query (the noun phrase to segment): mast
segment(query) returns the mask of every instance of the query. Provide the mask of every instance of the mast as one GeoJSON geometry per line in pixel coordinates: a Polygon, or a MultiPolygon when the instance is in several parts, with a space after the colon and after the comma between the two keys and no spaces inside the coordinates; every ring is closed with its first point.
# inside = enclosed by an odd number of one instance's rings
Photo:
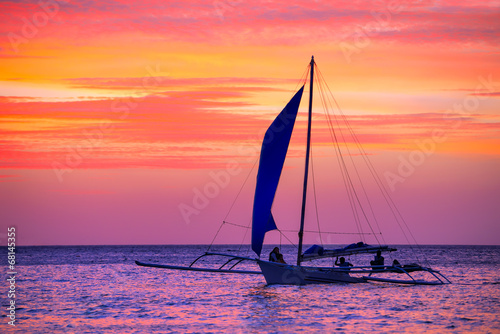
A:
{"type": "Polygon", "coordinates": [[[307,191],[308,174],[309,164],[310,149],[311,139],[311,130],[312,110],[313,92],[314,70],[314,56],[312,56],[310,64],[310,93],[309,97],[308,120],[307,141],[305,163],[305,170],[303,188],[303,195],[301,213],[301,217],[300,228],[298,233],[299,239],[298,252],[297,261],[297,265],[300,266],[302,258],[303,234],[304,228],[305,214],[307,191]]]}

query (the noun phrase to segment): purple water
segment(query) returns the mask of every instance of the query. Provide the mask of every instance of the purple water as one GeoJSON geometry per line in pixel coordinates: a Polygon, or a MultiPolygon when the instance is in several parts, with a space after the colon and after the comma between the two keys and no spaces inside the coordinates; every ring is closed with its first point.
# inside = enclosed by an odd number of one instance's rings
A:
{"type": "MultiPolygon", "coordinates": [[[[474,332],[487,333],[500,332],[500,246],[423,246],[422,251],[431,266],[443,272],[454,284],[439,286],[405,286],[380,283],[373,284],[286,286],[266,286],[263,276],[178,271],[140,267],[134,264],[134,260],[153,263],[186,265],[207,250],[206,246],[70,246],[64,247],[17,247],[16,304],[16,327],[8,325],[7,281],[2,284],[0,300],[2,305],[0,329],[1,333],[116,333],[221,332],[240,333],[275,332],[452,332],[474,332]]],[[[7,278],[7,249],[2,246],[0,266],[7,278]]],[[[294,248],[284,246],[282,251],[289,262],[294,262],[294,248]]],[[[403,261],[412,254],[412,250],[402,247],[397,259],[403,261]]],[[[216,246],[213,251],[234,252],[238,246],[216,246]]],[[[210,266],[215,259],[207,259],[201,265],[210,266]]],[[[253,255],[245,249],[240,255],[253,255]]],[[[268,245],[263,254],[272,250],[268,245]]]]}

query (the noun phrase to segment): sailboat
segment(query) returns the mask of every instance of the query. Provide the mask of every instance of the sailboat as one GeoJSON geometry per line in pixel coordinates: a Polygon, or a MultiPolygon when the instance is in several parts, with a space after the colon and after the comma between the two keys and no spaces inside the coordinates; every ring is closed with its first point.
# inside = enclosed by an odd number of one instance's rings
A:
{"type": "Polygon", "coordinates": [[[296,265],[260,259],[266,233],[278,229],[271,211],[282,172],[299,107],[306,83],[296,92],[288,103],[275,119],[266,131],[261,148],[253,205],[251,247],[257,258],[221,253],[207,252],[198,257],[188,266],[180,266],[144,263],[136,261],[137,265],[151,267],[180,270],[226,273],[263,275],[267,284],[301,285],[323,283],[358,283],[379,282],[403,284],[419,284],[434,285],[452,283],[437,270],[417,264],[401,265],[396,261],[390,266],[380,263],[372,263],[368,266],[309,266],[303,264],[313,260],[365,254],[376,254],[380,257],[383,252],[396,252],[395,248],[380,244],[373,246],[360,242],[329,250],[317,245],[311,247],[303,252],[304,231],[311,150],[311,134],[315,63],[313,55],[309,65],[309,97],[307,127],[307,136],[300,222],[298,233],[298,244],[296,265]],[[201,259],[208,256],[219,256],[228,258],[219,268],[198,267],[194,265],[201,259]],[[238,270],[236,266],[248,261],[257,263],[260,270],[238,270]],[[413,277],[414,272],[427,273],[430,278],[421,279],[413,277]],[[402,273],[404,278],[399,278],[402,273]]]}

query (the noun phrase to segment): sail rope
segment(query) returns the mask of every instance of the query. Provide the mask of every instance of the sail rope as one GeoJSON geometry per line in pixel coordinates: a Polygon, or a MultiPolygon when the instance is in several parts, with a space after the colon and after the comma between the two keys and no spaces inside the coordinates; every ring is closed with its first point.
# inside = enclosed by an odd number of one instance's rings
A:
{"type": "MultiPolygon", "coordinates": [[[[373,207],[370,200],[365,187],[355,163],[349,145],[346,145],[345,147],[352,166],[354,170],[357,177],[358,183],[360,185],[363,192],[364,198],[370,210],[371,216],[375,222],[383,243],[385,243],[385,240],[381,231],[379,223],[377,218],[374,212],[373,207]]],[[[321,89],[325,92],[327,91],[336,105],[339,112],[343,115],[342,111],[339,106],[329,88],[328,85],[321,72],[318,69],[318,77],[322,79],[322,83],[327,87],[321,85],[321,89]]],[[[344,143],[347,143],[347,140],[346,140],[338,119],[333,112],[334,118],[339,130],[341,136],[344,143]]],[[[357,141],[357,137],[350,127],[349,123],[347,122],[347,118],[344,117],[343,119],[350,131],[351,136],[357,141]]],[[[331,123],[331,119],[329,116],[328,110],[325,110],[325,112],[331,123]]],[[[366,155],[366,152],[360,150],[362,156],[366,155]]],[[[333,108],[329,109],[333,111],[333,108]]],[[[369,221],[366,222],[369,224],[369,221]]],[[[330,105],[331,107],[331,100],[330,105]]]]}
{"type": "MultiPolygon", "coordinates": [[[[283,232],[283,230],[278,229],[276,230],[280,233],[280,237],[283,236],[290,244],[291,245],[295,247],[297,250],[298,248],[298,246],[289,239],[283,232]]],[[[295,232],[299,232],[297,231],[299,230],[295,231],[295,232]]],[[[281,240],[280,243],[281,245],[281,240]]]]}
{"type": "MultiPolygon", "coordinates": [[[[346,116],[343,112],[328,86],[328,82],[324,81],[327,87],[332,99],[334,102],[354,141],[357,147],[361,153],[361,155],[370,172],[372,176],[375,180],[385,199],[387,203],[407,242],[411,248],[411,243],[406,234],[399,221],[399,220],[395,214],[395,210],[399,211],[395,205],[390,195],[386,189],[367,154],[357,136],[353,130],[346,116]],[[392,204],[390,206],[389,202],[392,204]]],[[[405,222],[407,230],[411,233],[411,232],[405,222]]],[[[400,213],[399,214],[401,218],[403,218],[400,213]]],[[[413,237],[413,239],[416,244],[416,241],[413,237]]],[[[321,73],[319,75],[323,76],[321,73]]]]}
{"type": "MultiPolygon", "coordinates": [[[[359,171],[354,161],[353,156],[350,149],[349,150],[349,145],[346,145],[345,148],[347,152],[347,156],[349,157],[351,164],[354,170],[355,174],[364,196],[364,199],[368,205],[369,211],[370,209],[371,216],[375,222],[378,230],[383,242],[385,243],[382,233],[380,233],[381,230],[370,200],[363,182],[362,181],[359,171]]],[[[346,140],[338,119],[334,114],[335,123],[336,122],[339,129],[340,135],[344,143],[347,143],[347,140],[346,140]]],[[[325,115],[326,114],[331,123],[331,118],[329,118],[329,115],[326,109],[325,115]]],[[[321,71],[320,73],[318,69],[318,77],[322,76],[321,71]]],[[[354,185],[352,185],[354,193],[355,192],[354,185]]],[[[366,222],[369,224],[369,221],[366,222]]],[[[323,86],[320,87],[324,88],[323,86]]],[[[357,197],[357,192],[356,195],[357,197]]]]}
{"type": "Polygon", "coordinates": [[[257,164],[259,159],[257,158],[253,164],[252,167],[246,177],[244,181],[237,194],[224,218],[224,220],[228,220],[227,219],[235,204],[247,182],[250,176],[255,168],[257,164]]]}
{"type": "MultiPolygon", "coordinates": [[[[319,233],[323,234],[342,235],[359,235],[359,233],[357,232],[340,232],[322,231],[304,230],[305,233],[319,233]]],[[[280,229],[281,232],[296,233],[298,232],[298,230],[282,229],[280,229]]],[[[373,234],[369,232],[365,232],[362,234],[367,235],[373,235],[373,234]]]]}
{"type": "MultiPolygon", "coordinates": [[[[250,176],[254,170],[257,164],[258,160],[258,157],[253,164],[238,192],[230,207],[225,216],[222,223],[219,227],[209,246],[208,247],[207,251],[209,251],[213,245],[219,233],[224,225],[225,224],[236,225],[226,221],[233,208],[246,184],[250,176]]],[[[248,226],[246,226],[246,228],[251,228],[248,226]]],[[[244,238],[246,236],[246,232],[245,231],[245,235],[244,238]]],[[[243,227],[245,226],[240,226],[243,227]]],[[[241,244],[240,247],[241,249],[241,244]]]]}
{"type": "MultiPolygon", "coordinates": [[[[328,111],[328,102],[325,98],[325,90],[321,81],[318,81],[318,85],[321,93],[322,101],[323,105],[326,106],[325,111],[327,118],[331,131],[331,135],[333,135],[333,140],[338,154],[337,154],[339,162],[341,165],[341,169],[344,173],[348,186],[347,188],[350,193],[357,203],[360,210],[375,238],[377,243],[380,245],[377,235],[373,229],[356,190],[349,172],[347,168],[347,165],[342,153],[340,146],[330,115],[327,111],[328,111]]],[[[358,223],[358,230],[361,236],[363,232],[361,223],[356,218],[356,222],[358,223]]],[[[341,133],[343,141],[345,139],[342,132],[341,133]]],[[[348,150],[348,154],[352,160],[352,157],[348,150]]],[[[340,125],[338,123],[338,128],[341,129],[340,125]]],[[[358,177],[359,179],[359,174],[355,168],[356,173],[358,173],[358,177]]],[[[353,212],[357,212],[354,209],[353,212]]]]}
{"type": "MultiPolygon", "coordinates": [[[[362,234],[361,227],[359,221],[359,217],[355,208],[352,194],[347,182],[344,168],[342,168],[341,160],[340,159],[337,150],[335,150],[335,152],[337,156],[337,161],[339,165],[339,168],[341,172],[343,182],[348,196],[349,202],[353,215],[357,230],[360,235],[362,234]]],[[[334,136],[332,132],[333,131],[331,127],[329,128],[330,132],[330,135],[333,141],[334,136]]],[[[323,100],[322,103],[324,103],[323,100]]]]}
{"type": "Polygon", "coordinates": [[[299,80],[298,80],[296,85],[293,91],[291,92],[295,92],[297,91],[299,86],[304,85],[306,84],[308,77],[309,79],[310,65],[308,65],[301,76],[299,80]]]}
{"type": "MultiPolygon", "coordinates": [[[[346,235],[357,235],[360,233],[354,232],[342,232],[324,231],[304,230],[304,232],[311,233],[333,234],[346,235]]],[[[226,224],[242,228],[249,230],[252,227],[240,224],[224,221],[223,224],[226,224]]],[[[298,230],[290,229],[279,229],[277,230],[281,232],[296,233],[298,232],[298,230]]],[[[365,232],[362,234],[369,235],[373,235],[373,233],[365,232]]]]}
{"type": "Polygon", "coordinates": [[[314,162],[312,144],[311,146],[310,153],[311,159],[310,157],[311,167],[311,171],[313,188],[314,202],[315,205],[316,219],[320,242],[321,246],[323,246],[323,244],[320,226],[319,217],[318,205],[317,201],[316,184],[314,174],[315,176],[314,167],[314,162]]]}
{"type": "MultiPolygon", "coordinates": [[[[361,154],[360,154],[365,162],[369,171],[376,183],[383,197],[391,212],[410,248],[419,262],[420,260],[418,254],[423,254],[424,260],[428,265],[428,261],[423,251],[417,242],[406,221],[397,207],[392,197],[381,180],[370,159],[353,130],[346,116],[343,112],[328,86],[328,83],[324,79],[322,74],[318,69],[318,77],[322,78],[325,85],[344,122],[356,145],[361,154]],[[407,235],[404,228],[407,230],[413,242],[418,248],[418,252],[415,252],[414,248],[407,235]]],[[[380,230],[377,219],[376,221],[378,230],[380,230]]],[[[385,241],[381,233],[382,240],[385,241]]]]}
{"type": "MultiPolygon", "coordinates": [[[[365,187],[355,163],[349,145],[345,144],[345,148],[358,181],[358,183],[361,188],[364,199],[367,204],[371,214],[371,216],[375,222],[378,230],[378,234],[385,244],[385,241],[371,203],[365,187]]],[[[339,146],[337,141],[338,150],[347,176],[347,178],[353,194],[366,221],[370,229],[374,232],[373,228],[368,218],[352,180],[339,146]]],[[[326,81],[323,77],[322,73],[318,70],[318,78],[322,79],[319,85],[323,95],[327,90],[333,99],[333,95],[330,90],[325,87],[326,81]]],[[[344,133],[337,117],[333,114],[336,123],[340,133],[343,142],[347,143],[344,133]]],[[[328,108],[324,110],[330,125],[333,129],[332,121],[328,110],[333,110],[333,108],[328,108]]],[[[330,100],[325,103],[332,106],[330,100]]],[[[376,236],[376,241],[380,246],[380,242],[376,236]]],[[[340,108],[337,103],[338,110],[340,108]]],[[[337,139],[335,135],[335,140],[337,139]]]]}
{"type": "MultiPolygon", "coordinates": [[[[245,239],[247,235],[249,230],[250,230],[251,220],[250,218],[249,222],[245,228],[245,232],[242,239],[238,249],[238,251],[239,253],[244,245],[245,239]]],[[[248,247],[246,249],[246,254],[248,257],[251,250],[251,249],[252,248],[248,247]]],[[[249,244],[245,245],[248,246],[248,245],[249,244]]]]}

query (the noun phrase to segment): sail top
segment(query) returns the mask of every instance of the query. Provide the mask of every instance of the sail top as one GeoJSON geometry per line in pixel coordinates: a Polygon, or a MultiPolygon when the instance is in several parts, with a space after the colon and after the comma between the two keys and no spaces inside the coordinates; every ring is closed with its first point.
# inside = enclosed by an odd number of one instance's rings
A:
{"type": "Polygon", "coordinates": [[[297,113],[304,87],[303,85],[276,118],[267,130],[264,137],[261,150],[254,200],[252,223],[252,248],[255,253],[260,256],[264,239],[265,233],[271,230],[277,229],[274,219],[271,213],[271,209],[286,156],[297,113]]]}

